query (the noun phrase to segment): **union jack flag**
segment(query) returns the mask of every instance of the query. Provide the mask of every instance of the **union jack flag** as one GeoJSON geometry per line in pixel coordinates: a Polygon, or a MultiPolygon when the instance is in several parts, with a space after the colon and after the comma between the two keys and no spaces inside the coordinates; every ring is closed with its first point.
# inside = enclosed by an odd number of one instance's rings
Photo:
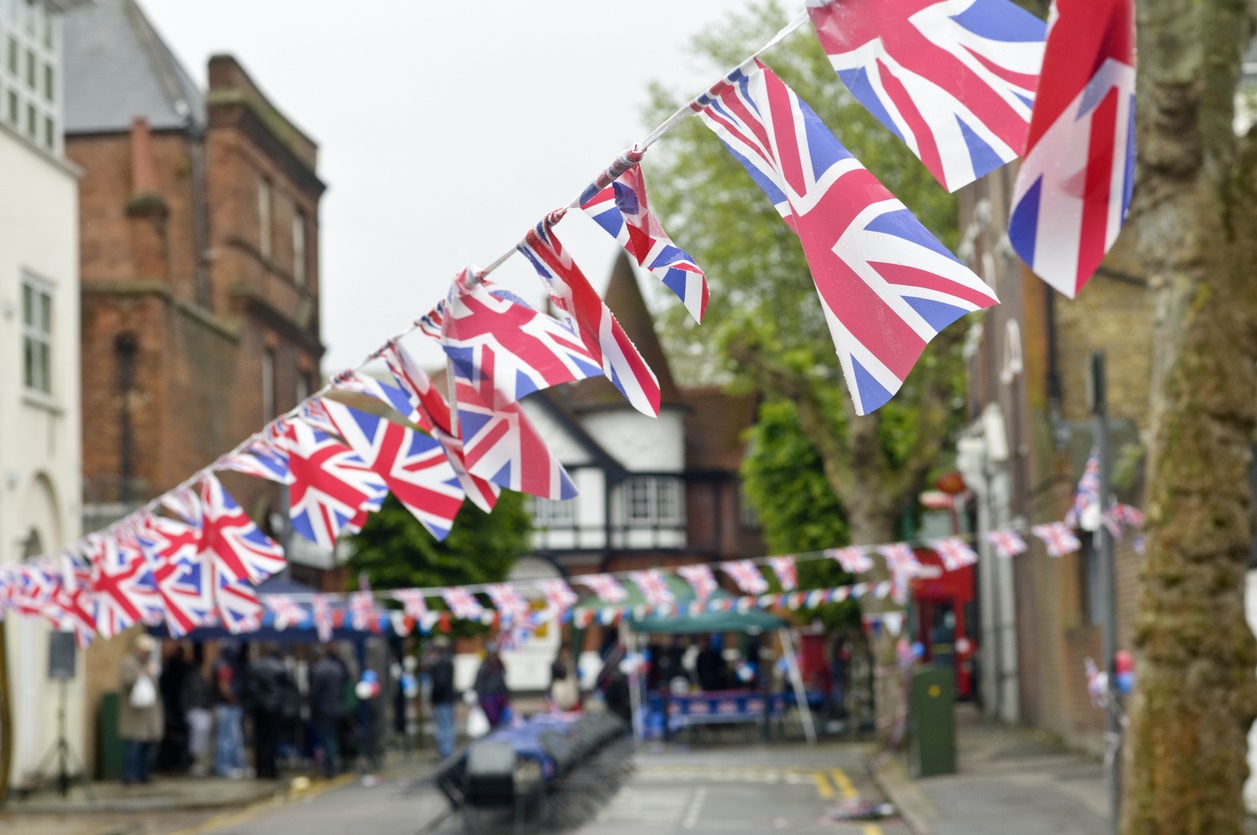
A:
{"type": "Polygon", "coordinates": [[[553,578],[540,581],[540,587],[549,605],[557,614],[561,614],[569,609],[577,603],[579,598],[566,581],[560,578],[553,578]]]}
{"type": "Polygon", "coordinates": [[[137,531],[140,546],[147,558],[164,608],[167,627],[172,637],[182,636],[204,623],[207,616],[214,608],[214,591],[205,581],[205,572],[198,557],[199,529],[175,519],[149,514],[137,531]]]}
{"type": "Polygon", "coordinates": [[[965,314],[997,303],[992,290],[950,253],[846,149],[802,100],[758,60],[748,74],[738,69],[692,105],[764,191],[802,243],[857,414],[867,414],[887,402],[899,388],[928,343],[942,329],[965,314]]]}
{"type": "Polygon", "coordinates": [[[485,590],[494,606],[504,621],[513,623],[525,620],[531,612],[531,608],[528,602],[523,598],[512,584],[505,583],[489,584],[485,590]]]}
{"type": "Polygon", "coordinates": [[[402,603],[405,615],[419,621],[425,618],[429,613],[424,592],[417,589],[399,589],[391,592],[392,598],[402,603]]]}
{"type": "Polygon", "coordinates": [[[627,592],[614,576],[607,574],[592,574],[579,576],[575,579],[590,588],[602,602],[612,604],[623,602],[627,597],[627,592]]]}
{"type": "Polygon", "coordinates": [[[219,596],[234,583],[259,584],[268,576],[283,569],[286,564],[282,547],[263,534],[224,488],[211,472],[203,477],[201,483],[201,502],[202,512],[197,550],[200,560],[213,563],[215,581],[211,585],[219,596]]]}
{"type": "Polygon", "coordinates": [[[905,572],[909,576],[915,576],[920,565],[915,553],[907,543],[894,543],[879,546],[875,549],[883,556],[892,572],[899,571],[905,572]]]}
{"type": "Polygon", "coordinates": [[[90,590],[96,601],[96,629],[104,638],[110,638],[138,623],[148,622],[162,613],[162,603],[146,559],[137,541],[130,531],[121,530],[94,538],[91,560],[90,590]]]}
{"type": "Polygon", "coordinates": [[[479,620],[484,613],[484,608],[473,594],[463,587],[452,587],[441,590],[440,595],[448,607],[453,617],[465,620],[479,620]]]}
{"type": "Polygon", "coordinates": [[[1032,270],[1058,291],[1073,299],[1091,277],[1116,239],[1130,203],[1134,180],[1135,152],[1135,56],[1133,0],[1058,0],[1053,4],[1042,72],[1022,162],[1014,187],[1008,232],[1010,243],[1032,270]]]}
{"type": "Polygon", "coordinates": [[[428,432],[440,442],[468,498],[485,512],[490,512],[496,503],[501,487],[468,472],[463,442],[452,435],[450,407],[444,397],[436,390],[427,374],[420,368],[403,346],[392,341],[382,349],[381,354],[399,386],[405,391],[410,408],[403,416],[428,432]]]}
{"type": "Polygon", "coordinates": [[[857,100],[910,148],[945,188],[952,192],[1016,158],[1024,142],[1043,59],[1045,23],[1007,0],[807,0],[814,29],[837,74],[857,100]]]}
{"type": "Polygon", "coordinates": [[[292,480],[287,455],[275,447],[274,443],[264,436],[260,434],[252,439],[241,452],[220,456],[213,469],[235,471],[283,484],[290,484],[292,480]]]}
{"type": "Polygon", "coordinates": [[[797,565],[794,557],[790,555],[770,557],[768,562],[784,591],[789,592],[795,590],[798,585],[797,565]]]}
{"type": "Polygon", "coordinates": [[[504,404],[496,409],[484,405],[472,391],[470,384],[459,381],[459,426],[463,434],[465,462],[471,474],[485,478],[502,487],[540,497],[559,500],[572,498],[579,493],[557,457],[517,403],[504,404]]]}
{"type": "Polygon", "coordinates": [[[1132,506],[1121,503],[1115,503],[1110,510],[1111,517],[1118,522],[1127,526],[1136,528],[1144,526],[1145,517],[1142,511],[1132,506]]]}
{"type": "Polygon", "coordinates": [[[937,553],[946,571],[953,571],[977,563],[978,556],[966,540],[959,537],[950,537],[931,540],[929,544],[937,553]]]}
{"type": "Polygon", "coordinates": [[[677,573],[690,584],[694,590],[697,602],[700,607],[704,607],[717,587],[718,583],[711,568],[704,564],[678,566],[677,573]]]}
{"type": "Polygon", "coordinates": [[[291,626],[304,624],[309,617],[309,613],[299,604],[289,596],[280,594],[270,594],[264,596],[264,605],[272,614],[272,622],[275,629],[282,631],[291,626]]]}
{"type": "Polygon", "coordinates": [[[160,499],[161,505],[189,524],[196,525],[200,523],[202,515],[198,493],[191,487],[182,487],[166,493],[160,499]]]}
{"type": "Polygon", "coordinates": [[[333,422],[338,434],[361,460],[382,480],[392,494],[440,541],[447,536],[462,505],[464,494],[455,472],[438,441],[417,431],[330,400],[325,400],[323,405],[333,422]]]}
{"type": "Polygon", "coordinates": [[[866,549],[859,546],[849,546],[849,547],[825,550],[825,555],[838,562],[844,571],[853,574],[858,574],[866,572],[872,569],[874,564],[866,549]]]}
{"type": "Polygon", "coordinates": [[[1064,522],[1071,527],[1095,531],[1095,521],[1092,514],[1098,514],[1101,502],[1100,494],[1099,473],[1100,466],[1098,450],[1093,447],[1086,463],[1084,472],[1075,489],[1070,506],[1065,515],[1064,522]]]}
{"type": "Polygon", "coordinates": [[[313,542],[326,548],[332,549],[345,526],[356,519],[362,510],[377,511],[389,489],[384,481],[374,472],[344,443],[301,419],[288,420],[280,436],[280,448],[287,453],[293,479],[290,494],[290,515],[294,530],[313,542]]]}
{"type": "Polygon", "coordinates": [[[316,594],[312,601],[312,617],[320,643],[327,643],[331,641],[333,636],[333,614],[329,599],[326,595],[316,594]]]}
{"type": "Polygon", "coordinates": [[[769,585],[756,564],[750,560],[721,562],[721,569],[734,580],[737,585],[745,594],[752,595],[762,594],[768,590],[769,585]]]}
{"type": "MultiPolygon", "coordinates": [[[[579,200],[580,208],[615,239],[642,266],[649,270],[680,299],[695,320],[701,322],[709,297],[709,291],[705,276],[690,254],[675,246],[648,206],[646,186],[640,165],[635,161],[607,183],[602,177],[586,188],[579,200]]],[[[624,165],[616,165],[607,173],[613,173],[624,165]]]]}
{"type": "Polygon", "coordinates": [[[629,572],[629,577],[642,593],[647,605],[653,608],[671,608],[675,602],[675,598],[662,572],[656,569],[629,572]]]}
{"type": "Polygon", "coordinates": [[[214,589],[215,610],[214,614],[219,622],[231,633],[238,634],[257,631],[261,627],[263,611],[263,607],[253,586],[246,580],[234,578],[221,564],[211,561],[204,566],[210,586],[214,589]]]}
{"type": "Polygon", "coordinates": [[[558,321],[534,309],[517,296],[484,280],[477,280],[470,267],[460,272],[453,282],[441,328],[441,343],[454,368],[455,375],[480,388],[483,381],[492,393],[492,399],[482,399],[483,405],[491,408],[515,402],[533,392],[560,384],[603,375],[601,366],[590,354],[577,334],[558,321]]]}
{"type": "Polygon", "coordinates": [[[23,564],[5,568],[6,582],[6,601],[9,608],[25,616],[39,616],[43,614],[52,590],[50,583],[51,578],[32,564],[23,564]]]}
{"type": "Polygon", "coordinates": [[[1070,527],[1061,522],[1054,522],[1031,527],[1032,533],[1043,541],[1050,556],[1055,557],[1061,557],[1075,552],[1080,549],[1081,543],[1074,534],[1070,527]]]}
{"type": "Polygon", "coordinates": [[[56,593],[56,604],[59,616],[57,628],[73,632],[78,646],[83,649],[90,644],[94,637],[96,620],[95,614],[96,604],[89,587],[90,581],[90,569],[85,565],[81,565],[72,557],[67,555],[62,558],[61,577],[56,593]]]}
{"type": "Polygon", "coordinates": [[[374,598],[372,592],[365,589],[349,594],[347,607],[351,618],[351,625],[354,630],[362,632],[379,630],[378,620],[374,616],[374,598]]]}
{"type": "Polygon", "coordinates": [[[1022,538],[1017,532],[1009,530],[997,530],[988,532],[985,536],[988,542],[995,548],[998,555],[1004,558],[1010,558],[1023,553],[1027,550],[1026,544],[1022,538]]]}
{"type": "Polygon", "coordinates": [[[430,426],[423,426],[416,418],[421,418],[420,414],[412,417],[414,409],[409,395],[403,389],[366,374],[351,369],[340,373],[333,379],[332,388],[336,390],[370,395],[393,409],[404,418],[420,425],[426,431],[430,431],[430,426]]]}
{"type": "Polygon", "coordinates": [[[559,210],[528,232],[516,249],[526,256],[545,283],[560,320],[572,331],[578,334],[591,357],[601,364],[602,372],[637,410],[653,417],[658,416],[661,394],[658,380],[611,312],[560,242],[552,227],[566,210],[559,210]]]}

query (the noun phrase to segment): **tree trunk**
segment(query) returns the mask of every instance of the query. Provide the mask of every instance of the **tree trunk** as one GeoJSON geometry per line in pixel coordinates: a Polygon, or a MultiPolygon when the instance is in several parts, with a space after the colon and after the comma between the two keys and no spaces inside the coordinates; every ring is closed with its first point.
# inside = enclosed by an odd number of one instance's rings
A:
{"type": "Polygon", "coordinates": [[[1252,158],[1232,132],[1232,102],[1249,27],[1242,3],[1231,1],[1147,0],[1140,5],[1137,102],[1139,166],[1132,223],[1155,297],[1153,384],[1149,458],[1148,551],[1142,567],[1139,607],[1135,628],[1136,684],[1126,751],[1122,832],[1126,835],[1222,835],[1242,832],[1244,815],[1241,791],[1246,772],[1246,733],[1255,715],[1257,647],[1244,615],[1245,572],[1253,538],[1249,470],[1257,416],[1257,286],[1250,271],[1257,260],[1257,215],[1252,158]]]}

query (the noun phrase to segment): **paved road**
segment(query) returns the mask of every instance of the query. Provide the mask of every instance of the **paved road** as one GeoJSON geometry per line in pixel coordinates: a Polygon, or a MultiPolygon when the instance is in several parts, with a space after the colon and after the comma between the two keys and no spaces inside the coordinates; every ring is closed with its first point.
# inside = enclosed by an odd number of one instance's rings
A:
{"type": "MultiPolygon", "coordinates": [[[[874,823],[841,823],[825,815],[845,800],[881,798],[863,769],[863,748],[831,744],[816,747],[719,745],[701,749],[650,749],[638,752],[636,771],[612,796],[592,806],[559,794],[552,802],[560,826],[555,831],[618,835],[712,833],[764,833],[774,831],[836,835],[906,835],[908,829],[898,821],[874,823]]],[[[411,776],[394,776],[368,788],[357,782],[283,806],[246,810],[233,816],[222,816],[192,831],[217,835],[419,835],[452,835],[466,831],[461,820],[447,813],[445,803],[433,786],[417,784],[411,776]]],[[[509,821],[481,815],[473,820],[472,832],[510,832],[509,821]]]]}

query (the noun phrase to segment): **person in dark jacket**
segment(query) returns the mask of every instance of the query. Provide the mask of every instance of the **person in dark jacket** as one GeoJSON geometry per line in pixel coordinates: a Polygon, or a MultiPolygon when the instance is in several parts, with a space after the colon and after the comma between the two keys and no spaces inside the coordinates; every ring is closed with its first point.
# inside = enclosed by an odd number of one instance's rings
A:
{"type": "Polygon", "coordinates": [[[189,731],[188,744],[188,756],[191,762],[190,773],[194,776],[203,776],[209,773],[210,739],[213,721],[212,717],[213,695],[204,670],[204,646],[198,642],[193,645],[192,660],[184,678],[180,698],[180,708],[184,712],[189,731]]]}
{"type": "Polygon", "coordinates": [[[293,686],[290,675],[280,659],[278,649],[272,646],[265,649],[262,657],[250,666],[244,689],[244,700],[251,712],[254,731],[256,777],[263,779],[277,779],[279,775],[276,760],[277,749],[284,724],[284,713],[289,693],[293,686]]]}
{"type": "Polygon", "coordinates": [[[505,668],[497,649],[490,649],[479,669],[473,686],[490,728],[497,728],[502,722],[509,706],[509,692],[505,677],[505,668]]]}
{"type": "Polygon", "coordinates": [[[326,644],[310,672],[309,693],[311,720],[323,749],[325,777],[335,777],[339,770],[339,727],[345,712],[345,691],[348,679],[344,664],[336,658],[334,648],[326,644]]]}
{"type": "Polygon", "coordinates": [[[437,750],[442,759],[452,756],[455,744],[455,726],[454,709],[457,696],[451,643],[448,637],[438,635],[433,642],[435,654],[426,670],[431,684],[430,695],[436,739],[437,750]]]}

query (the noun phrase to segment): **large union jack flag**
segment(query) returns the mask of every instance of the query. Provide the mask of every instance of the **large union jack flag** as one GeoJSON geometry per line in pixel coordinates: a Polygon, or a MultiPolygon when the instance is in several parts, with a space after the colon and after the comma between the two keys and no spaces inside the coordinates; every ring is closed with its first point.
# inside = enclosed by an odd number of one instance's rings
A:
{"type": "Polygon", "coordinates": [[[90,570],[87,565],[79,563],[72,555],[63,555],[60,568],[61,576],[57,589],[55,600],[59,618],[57,625],[59,629],[71,631],[75,635],[76,643],[81,649],[89,645],[94,637],[96,621],[95,614],[96,604],[90,589],[90,570]]]}
{"type": "Polygon", "coordinates": [[[1132,0],[1058,0],[1053,5],[1042,74],[1021,167],[1015,184],[1008,231],[1011,245],[1035,273],[1071,299],[1082,289],[1115,241],[1129,206],[1134,182],[1135,148],[1134,114],[1135,96],[1134,13],[1132,0]]]}
{"type": "Polygon", "coordinates": [[[748,72],[738,69],[692,105],[769,197],[802,243],[857,414],[867,414],[887,402],[898,390],[928,342],[946,326],[970,311],[992,306],[997,301],[990,288],[946,250],[887,189],[855,159],[802,100],[758,60],[748,72]]]}
{"type": "Polygon", "coordinates": [[[391,341],[381,352],[396,382],[406,394],[409,409],[402,415],[439,440],[468,498],[485,512],[491,512],[501,491],[499,486],[469,472],[463,442],[452,434],[450,408],[448,402],[435,387],[431,380],[403,346],[391,341]]]}
{"type": "Polygon", "coordinates": [[[210,586],[218,594],[232,582],[259,584],[267,577],[283,569],[286,564],[282,547],[262,533],[225,489],[211,472],[201,479],[201,503],[202,513],[197,551],[201,562],[211,562],[216,572],[210,578],[210,586]]]}
{"type": "Polygon", "coordinates": [[[721,562],[721,569],[732,578],[742,592],[748,595],[758,595],[768,591],[769,584],[754,561],[749,560],[721,562]]]}
{"type": "Polygon", "coordinates": [[[808,9],[819,40],[839,77],[870,113],[904,141],[943,186],[951,192],[1018,157],[1024,141],[1044,53],[1045,23],[1007,0],[808,0],[808,9]]]}
{"type": "Polygon", "coordinates": [[[130,530],[124,528],[108,534],[97,536],[92,540],[90,558],[91,564],[90,589],[96,600],[96,630],[104,638],[110,638],[136,624],[161,619],[162,603],[146,559],[136,539],[130,530]]]}
{"type": "Polygon", "coordinates": [[[454,368],[456,375],[478,384],[484,377],[491,385],[494,398],[484,403],[492,407],[515,402],[532,392],[565,383],[602,375],[601,366],[588,351],[578,335],[557,320],[538,311],[510,292],[476,277],[472,268],[465,268],[453,281],[441,325],[441,343],[454,368]]]}
{"type": "Polygon", "coordinates": [[[332,548],[346,526],[357,521],[363,510],[377,511],[389,489],[382,478],[345,444],[301,418],[286,421],[277,445],[287,454],[293,479],[290,496],[290,515],[294,530],[313,542],[326,548],[332,548]]]}
{"type": "Polygon", "coordinates": [[[198,554],[200,531],[195,527],[178,520],[152,514],[148,514],[136,531],[141,548],[147,557],[164,609],[167,627],[172,637],[179,637],[202,625],[214,607],[214,589],[206,582],[207,574],[198,554]]]}
{"type": "Polygon", "coordinates": [[[601,364],[602,372],[637,410],[653,417],[658,415],[661,398],[659,382],[610,310],[563,247],[552,227],[562,216],[565,210],[559,210],[528,232],[516,249],[526,256],[545,283],[560,320],[571,330],[577,333],[591,356],[601,364]]]}
{"type": "Polygon", "coordinates": [[[391,493],[440,541],[447,536],[462,505],[464,495],[457,476],[438,441],[417,431],[330,400],[324,400],[324,407],[334,423],[338,433],[361,460],[382,479],[391,493]]]}
{"type": "Polygon", "coordinates": [[[695,320],[701,322],[709,299],[709,291],[705,275],[689,253],[676,247],[648,206],[644,174],[639,164],[635,162],[611,182],[595,181],[582,194],[579,201],[580,208],[615,239],[643,267],[649,270],[678,297],[695,320]]]}
{"type": "Polygon", "coordinates": [[[256,631],[262,626],[263,608],[254,588],[248,581],[234,578],[222,564],[211,561],[203,565],[207,584],[214,590],[215,610],[207,619],[207,623],[216,620],[231,633],[238,634],[256,631]]]}

